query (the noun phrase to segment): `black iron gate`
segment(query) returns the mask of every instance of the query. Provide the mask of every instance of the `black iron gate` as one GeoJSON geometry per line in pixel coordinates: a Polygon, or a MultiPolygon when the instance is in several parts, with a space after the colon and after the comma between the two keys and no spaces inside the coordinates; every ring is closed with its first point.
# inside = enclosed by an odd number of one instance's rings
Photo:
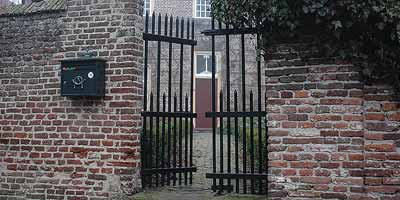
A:
{"type": "Polygon", "coordinates": [[[144,43],[144,111],[142,112],[143,122],[143,129],[141,137],[142,145],[142,179],[143,187],[147,187],[182,184],[191,184],[193,175],[196,169],[193,164],[193,119],[197,116],[193,111],[193,99],[194,47],[197,43],[194,39],[194,24],[192,20],[176,18],[165,16],[163,21],[161,15],[156,16],[153,12],[150,23],[148,14],[146,14],[145,21],[145,31],[143,35],[144,43]],[[155,68],[156,82],[155,87],[148,88],[149,54],[149,42],[155,42],[157,51],[155,68]],[[184,51],[186,47],[190,48],[191,55],[190,70],[190,87],[185,95],[183,86],[184,76],[184,51]],[[179,64],[179,71],[173,71],[173,60],[175,60],[173,52],[173,45],[180,45],[179,64]],[[161,56],[162,58],[162,45],[168,49],[166,72],[162,69],[161,56]],[[172,77],[173,74],[179,74],[178,89],[173,91],[175,82],[172,77]],[[161,76],[168,76],[167,83],[161,85],[161,76]],[[166,88],[166,93],[161,94],[162,88],[166,88]],[[152,91],[148,95],[148,90],[155,91],[154,95],[152,91]],[[151,32],[149,32],[149,27],[151,23],[151,32]]]}
{"type": "Polygon", "coordinates": [[[260,39],[257,30],[250,28],[234,29],[227,25],[223,30],[221,23],[218,23],[218,29],[215,28],[215,21],[213,18],[211,30],[203,31],[203,34],[211,37],[212,47],[212,111],[205,114],[207,117],[212,118],[213,150],[213,169],[212,173],[207,173],[206,177],[213,180],[212,190],[220,192],[226,191],[231,192],[241,193],[266,194],[268,190],[268,151],[267,153],[268,129],[266,123],[267,119],[266,104],[266,98],[265,93],[263,96],[261,73],[261,52],[257,50],[257,91],[255,95],[252,90],[247,94],[246,87],[246,58],[245,47],[247,44],[246,39],[246,35],[254,35],[258,44],[260,39]],[[234,35],[240,37],[241,59],[241,81],[239,91],[231,92],[230,46],[230,37],[234,35]],[[225,77],[226,87],[218,94],[215,88],[216,80],[216,39],[224,39],[226,44],[225,49],[226,73],[225,77]],[[217,109],[217,98],[219,98],[219,109],[217,109]],[[239,93],[242,97],[237,97],[239,93]],[[241,101],[241,107],[238,101],[241,101]]]}

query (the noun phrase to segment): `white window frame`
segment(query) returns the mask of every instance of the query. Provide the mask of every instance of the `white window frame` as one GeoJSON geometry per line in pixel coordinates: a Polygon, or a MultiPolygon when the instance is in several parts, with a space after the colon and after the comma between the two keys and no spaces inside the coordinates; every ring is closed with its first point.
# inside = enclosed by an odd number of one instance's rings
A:
{"type": "MultiPolygon", "coordinates": [[[[210,51],[196,51],[195,54],[194,59],[195,69],[195,77],[198,78],[210,78],[212,77],[212,73],[211,70],[209,74],[198,74],[197,71],[197,57],[200,55],[209,55],[211,60],[212,58],[212,52],[210,51]]],[[[218,77],[219,72],[221,64],[220,61],[220,57],[221,57],[219,52],[217,52],[215,53],[216,59],[215,57],[216,65],[216,77],[218,77]]],[[[212,66],[210,66],[210,69],[212,69],[212,66]]]]}
{"type": "MultiPolygon", "coordinates": [[[[194,18],[198,18],[209,19],[211,18],[211,14],[210,12],[210,16],[208,17],[197,16],[197,4],[198,6],[197,2],[200,0],[193,0],[193,14],[194,18]]],[[[211,0],[206,0],[209,1],[210,5],[210,10],[211,8],[211,0]]],[[[199,5],[201,5],[200,3],[199,5]]]]}
{"type": "Polygon", "coordinates": [[[23,0],[8,0],[11,2],[15,5],[20,5],[24,3],[23,0]]]}
{"type": "MultiPolygon", "coordinates": [[[[154,9],[153,2],[155,0],[148,0],[149,2],[149,7],[150,5],[149,10],[149,16],[151,16],[154,9]]],[[[147,15],[146,14],[145,9],[146,0],[142,0],[144,1],[143,8],[143,16],[147,15]]]]}

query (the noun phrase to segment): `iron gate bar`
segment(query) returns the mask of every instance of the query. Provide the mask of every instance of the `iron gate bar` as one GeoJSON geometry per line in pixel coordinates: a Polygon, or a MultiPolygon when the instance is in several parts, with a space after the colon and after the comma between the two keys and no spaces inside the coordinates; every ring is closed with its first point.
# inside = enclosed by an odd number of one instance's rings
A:
{"type": "MultiPolygon", "coordinates": [[[[179,95],[180,111],[183,112],[183,44],[181,44],[180,51],[180,58],[179,83],[179,95]]],[[[183,119],[181,116],[179,119],[180,124],[179,122],[179,167],[182,168],[182,142],[183,132],[183,126],[182,121],[183,123],[183,119]]],[[[183,18],[180,22],[181,22],[181,38],[183,38],[184,32],[184,23],[183,18]]],[[[179,173],[179,185],[183,184],[182,183],[182,175],[183,174],[179,173]]],[[[178,31],[176,32],[177,36],[179,34],[178,31]]],[[[177,22],[179,22],[180,21],[178,19],[177,22]]],[[[179,30],[179,26],[177,26],[178,28],[179,30]]]]}
{"type": "MultiPolygon", "coordinates": [[[[210,36],[212,37],[212,112],[216,112],[216,103],[215,99],[216,95],[216,88],[215,90],[216,82],[215,84],[216,79],[215,75],[216,71],[216,66],[215,52],[216,54],[215,47],[215,35],[210,36]]],[[[212,138],[213,158],[213,173],[216,173],[216,119],[214,116],[212,119],[212,127],[213,131],[212,135],[213,139],[212,138]]],[[[211,25],[212,30],[216,29],[215,28],[215,20],[212,16],[211,25]]],[[[213,186],[216,186],[216,179],[213,179],[213,186]]],[[[215,192],[216,190],[214,189],[213,191],[215,192]]]]}
{"type": "Polygon", "coordinates": [[[205,30],[200,33],[204,34],[205,36],[209,36],[232,35],[251,34],[257,34],[258,32],[258,30],[254,28],[250,28],[234,29],[227,28],[225,29],[217,29],[205,30]]]}
{"type": "MultiPolygon", "coordinates": [[[[168,112],[171,112],[172,100],[172,41],[169,42],[168,67],[168,112]]],[[[168,164],[169,168],[171,165],[171,149],[172,151],[171,144],[171,132],[172,124],[171,126],[172,119],[170,118],[174,116],[169,116],[168,119],[168,152],[167,154],[169,163],[168,164]]],[[[173,18],[171,15],[169,23],[170,27],[169,33],[169,37],[173,37],[173,18]]],[[[170,185],[171,179],[171,174],[168,174],[167,178],[168,182],[167,185],[170,185]]],[[[166,36],[168,31],[165,27],[165,34],[166,36]]],[[[168,23],[166,20],[165,25],[166,27],[168,23]]]]}
{"type": "MultiPolygon", "coordinates": [[[[143,104],[144,110],[147,110],[147,78],[148,58],[148,41],[144,40],[144,89],[144,95],[143,104]]],[[[141,139],[141,153],[146,155],[148,153],[146,148],[143,148],[146,146],[147,142],[147,135],[146,131],[147,123],[147,118],[143,116],[143,129],[141,139]]],[[[147,157],[142,155],[141,158],[142,167],[143,169],[147,168],[148,164],[147,157]]],[[[148,33],[148,25],[149,17],[148,13],[146,13],[145,22],[145,27],[144,29],[145,33],[148,33]]],[[[147,177],[143,176],[142,178],[143,186],[145,185],[147,177]]]]}
{"type": "MultiPolygon", "coordinates": [[[[162,150],[161,157],[162,168],[165,168],[165,117],[162,117],[162,142],[161,146],[162,150]]],[[[161,112],[165,113],[166,111],[166,96],[164,92],[162,100],[163,99],[162,103],[163,107],[163,111],[161,112]]],[[[165,178],[164,174],[163,174],[161,183],[163,187],[165,183],[165,178]]]]}
{"type": "MultiPolygon", "coordinates": [[[[262,97],[261,78],[261,61],[260,42],[260,35],[257,33],[256,43],[257,47],[257,74],[257,80],[258,100],[258,112],[262,114],[262,97]]],[[[263,173],[263,160],[262,141],[262,117],[258,115],[258,136],[259,162],[259,173],[263,173]]],[[[262,186],[263,184],[261,179],[259,179],[259,194],[262,194],[262,186]]],[[[266,111],[264,115],[267,115],[266,111]]],[[[268,142],[268,140],[265,141],[268,142]]]]}
{"type": "MultiPolygon", "coordinates": [[[[193,102],[194,94],[194,52],[194,48],[195,44],[194,44],[192,45],[191,46],[191,76],[190,89],[191,87],[190,94],[191,98],[190,99],[190,112],[192,112],[193,114],[194,108],[193,110],[194,100],[193,102]]],[[[189,145],[190,150],[189,154],[190,166],[193,166],[193,122],[193,118],[190,118],[190,138],[189,145]]],[[[191,38],[193,41],[194,39],[195,30],[194,27],[194,21],[192,21],[191,26],[192,33],[191,38]]],[[[192,184],[193,177],[193,173],[191,172],[190,174],[189,183],[192,184]]],[[[188,39],[190,38],[188,33],[188,39]]]]}
{"type": "MultiPolygon", "coordinates": [[[[226,34],[225,39],[226,47],[225,45],[226,51],[226,74],[227,92],[227,110],[228,114],[231,110],[230,90],[230,38],[229,34],[226,34]]],[[[227,119],[227,127],[228,131],[227,140],[228,145],[227,148],[228,164],[227,162],[228,173],[231,173],[231,119],[229,116],[227,119]]],[[[231,187],[231,179],[228,179],[228,181],[227,185],[231,187]]],[[[233,191],[233,187],[228,189],[229,192],[233,191]]],[[[229,29],[229,25],[226,25],[226,29],[229,29]]]]}
{"type": "MultiPolygon", "coordinates": [[[[159,112],[160,112],[160,93],[161,88],[160,84],[161,80],[161,41],[158,41],[157,44],[157,73],[156,71],[157,77],[157,92],[156,111],[159,112]]],[[[160,120],[158,115],[156,118],[156,146],[155,150],[156,150],[155,157],[155,161],[157,168],[159,164],[159,138],[160,128],[159,124],[160,120]]],[[[161,16],[159,13],[158,18],[158,35],[161,35],[161,16]]],[[[156,185],[158,188],[159,184],[159,178],[160,177],[156,176],[156,185]]]]}
{"type": "MultiPolygon", "coordinates": [[[[187,19],[186,36],[185,38],[185,22],[183,17],[181,21],[177,16],[176,23],[176,36],[173,38],[173,17],[165,15],[164,26],[164,30],[162,33],[162,16],[159,14],[156,22],[156,16],[153,12],[151,22],[151,33],[149,33],[149,15],[146,13],[145,26],[143,37],[145,45],[144,60],[144,110],[141,114],[143,118],[142,147],[142,173],[143,187],[161,186],[173,184],[182,184],[183,178],[186,185],[189,177],[189,183],[192,184],[192,173],[197,170],[193,165],[193,118],[197,118],[197,114],[193,112],[193,96],[191,96],[190,103],[187,94],[183,98],[183,66],[184,46],[190,46],[192,50],[191,61],[191,77],[194,77],[193,73],[194,63],[194,47],[197,43],[194,39],[194,21],[187,19]],[[156,90],[154,95],[152,91],[148,96],[148,70],[149,64],[148,59],[150,41],[157,43],[156,66],[156,90]],[[179,44],[181,47],[179,73],[179,96],[175,94],[172,98],[172,68],[173,44],[179,44]],[[169,54],[168,55],[168,94],[161,94],[161,53],[162,43],[168,43],[169,54]],[[150,106],[148,106],[147,97],[150,96],[150,106]],[[146,121],[150,119],[149,128],[146,121]],[[190,23],[193,31],[190,34],[190,23]],[[168,124],[164,124],[167,118],[168,124]],[[158,27],[156,33],[156,26],[158,27]],[[166,102],[168,97],[168,103],[166,102]]],[[[190,94],[193,95],[193,83],[191,83],[190,94]]]]}
{"type": "MultiPolygon", "coordinates": [[[[236,168],[235,173],[238,174],[239,174],[239,150],[238,152],[239,146],[239,129],[238,125],[239,123],[238,116],[236,116],[235,119],[235,170],[236,168]]],[[[234,112],[237,113],[238,111],[238,94],[236,90],[235,89],[234,96],[234,112]]],[[[236,178],[236,193],[239,193],[239,189],[240,183],[239,178],[236,178]]]]}
{"type": "MultiPolygon", "coordinates": [[[[241,35],[241,62],[242,68],[241,66],[242,78],[242,92],[241,90],[242,98],[242,111],[246,112],[246,81],[245,76],[246,78],[245,71],[245,65],[246,67],[245,60],[245,35],[243,32],[241,35]]],[[[243,172],[246,173],[247,169],[247,153],[246,155],[247,148],[246,150],[247,145],[246,141],[247,137],[246,128],[246,117],[244,117],[242,118],[243,126],[243,136],[244,134],[243,141],[243,161],[244,159],[243,166],[243,172]]],[[[247,184],[246,180],[243,180],[243,189],[245,195],[247,192],[247,184]]]]}

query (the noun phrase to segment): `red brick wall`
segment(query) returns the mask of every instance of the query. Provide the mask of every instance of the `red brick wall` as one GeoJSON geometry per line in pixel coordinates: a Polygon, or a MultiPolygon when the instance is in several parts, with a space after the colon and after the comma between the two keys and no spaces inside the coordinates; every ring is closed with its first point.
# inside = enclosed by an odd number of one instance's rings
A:
{"type": "Polygon", "coordinates": [[[393,93],[390,87],[379,85],[365,87],[364,107],[365,141],[365,188],[371,197],[376,196],[380,197],[380,199],[391,200],[400,199],[400,148],[400,101],[393,93]]]}
{"type": "Polygon", "coordinates": [[[6,17],[0,18],[1,35],[0,40],[0,146],[0,198],[41,199],[96,199],[121,198],[140,189],[140,145],[142,85],[142,44],[141,37],[142,19],[139,14],[141,10],[139,1],[107,1],[107,3],[70,0],[67,4],[67,11],[51,14],[38,14],[10,18],[6,17]],[[93,50],[95,55],[107,59],[106,76],[106,97],[100,99],[90,98],[68,98],[60,96],[60,59],[82,56],[86,49],[93,50]]]}
{"type": "Polygon", "coordinates": [[[400,137],[398,129],[400,122],[398,115],[399,109],[398,104],[393,103],[393,99],[386,90],[376,89],[378,86],[366,87],[361,78],[359,69],[351,64],[332,59],[321,58],[313,46],[304,44],[286,44],[271,48],[266,56],[268,60],[266,67],[266,77],[267,91],[269,99],[268,103],[270,134],[270,148],[271,197],[278,199],[369,199],[397,199],[393,194],[400,190],[400,182],[394,169],[399,166],[396,162],[396,139],[400,137]],[[369,109],[369,104],[375,106],[369,109]]]}

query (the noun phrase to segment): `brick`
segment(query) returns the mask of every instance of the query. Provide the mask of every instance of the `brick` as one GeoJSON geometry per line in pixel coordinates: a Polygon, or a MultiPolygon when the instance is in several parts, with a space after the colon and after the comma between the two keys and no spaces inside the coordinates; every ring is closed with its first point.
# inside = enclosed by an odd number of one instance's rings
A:
{"type": "Polygon", "coordinates": [[[322,199],[335,199],[344,200],[348,199],[347,195],[342,193],[322,193],[321,196],[322,199]]]}
{"type": "Polygon", "coordinates": [[[348,96],[348,91],[346,90],[330,90],[327,92],[327,96],[330,97],[344,97],[348,96]]]}
{"type": "Polygon", "coordinates": [[[383,106],[383,111],[398,111],[400,108],[400,103],[394,103],[390,102],[392,103],[384,103],[383,106]]]}
{"type": "Polygon", "coordinates": [[[368,120],[373,120],[384,121],[385,119],[385,115],[382,113],[368,113],[365,115],[365,119],[368,120]]]}
{"type": "Polygon", "coordinates": [[[331,182],[331,178],[325,177],[303,177],[299,179],[301,180],[300,181],[304,183],[315,184],[329,184],[331,182]]]}
{"type": "Polygon", "coordinates": [[[396,146],[393,144],[367,144],[369,145],[365,145],[365,149],[368,151],[377,152],[392,152],[396,151],[396,146]]]}
{"type": "Polygon", "coordinates": [[[297,98],[308,98],[310,95],[309,91],[295,91],[295,93],[294,97],[297,98]]]}
{"type": "Polygon", "coordinates": [[[389,120],[394,121],[400,121],[400,112],[397,113],[392,114],[391,113],[388,117],[389,120]]]}
{"type": "Polygon", "coordinates": [[[308,115],[304,114],[292,114],[288,115],[288,120],[291,121],[307,121],[308,119],[308,115]]]}
{"type": "Polygon", "coordinates": [[[281,94],[281,98],[293,98],[293,93],[291,92],[286,91],[282,91],[281,94]]]}

